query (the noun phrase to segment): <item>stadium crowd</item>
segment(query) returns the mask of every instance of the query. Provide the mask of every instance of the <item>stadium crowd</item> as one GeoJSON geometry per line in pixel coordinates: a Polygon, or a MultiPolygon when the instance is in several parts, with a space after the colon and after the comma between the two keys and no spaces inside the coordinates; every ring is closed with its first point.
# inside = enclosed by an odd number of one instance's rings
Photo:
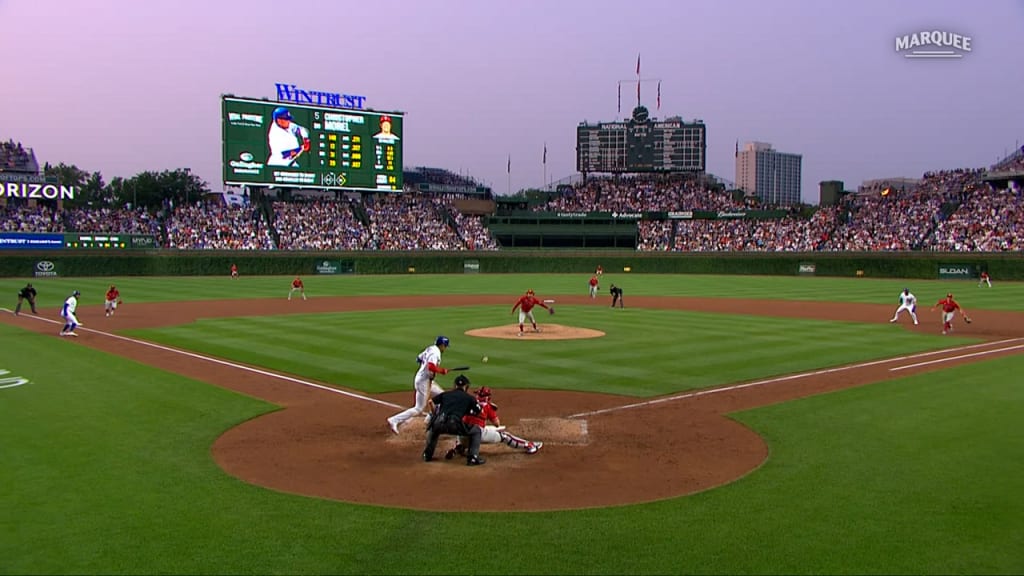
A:
{"type": "Polygon", "coordinates": [[[38,172],[38,165],[32,150],[24,148],[20,142],[15,143],[12,139],[7,141],[0,141],[0,170],[19,172],[38,172]]]}
{"type": "MultiPolygon", "coordinates": [[[[914,188],[887,188],[843,196],[837,205],[808,210],[789,210],[784,217],[771,219],[746,218],[738,214],[750,206],[705,179],[639,178],[590,179],[531,208],[539,212],[681,212],[701,210],[720,213],[717,219],[685,218],[683,214],[672,214],[673,220],[639,220],[636,250],[683,252],[740,251],[1015,251],[1024,247],[1024,200],[1017,186],[998,190],[985,181],[985,169],[960,169],[927,172],[914,188]]],[[[75,208],[59,210],[51,203],[8,199],[0,208],[0,232],[96,232],[153,234],[161,247],[188,250],[496,250],[501,248],[486,226],[487,216],[464,214],[454,207],[459,194],[449,191],[427,195],[408,185],[405,192],[312,199],[306,197],[240,206],[212,200],[150,212],[143,209],[75,208]]],[[[420,169],[422,181],[464,187],[468,181],[445,170],[420,169]]],[[[992,167],[1007,171],[1024,169],[1023,148],[992,167]]],[[[1,162],[25,149],[12,142],[2,142],[1,162]]]]}

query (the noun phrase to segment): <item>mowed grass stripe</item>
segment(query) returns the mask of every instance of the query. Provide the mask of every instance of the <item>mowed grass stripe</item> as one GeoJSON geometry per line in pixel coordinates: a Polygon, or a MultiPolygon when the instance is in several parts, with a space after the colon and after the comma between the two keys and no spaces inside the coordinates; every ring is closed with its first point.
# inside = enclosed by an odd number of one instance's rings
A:
{"type": "Polygon", "coordinates": [[[558,341],[466,337],[464,331],[487,324],[494,307],[476,307],[405,310],[204,320],[188,325],[134,333],[171,345],[371,393],[407,390],[416,367],[415,356],[441,333],[453,340],[444,357],[443,366],[471,365],[474,382],[499,387],[590,391],[645,397],[740,381],[747,381],[949,346],[951,339],[913,333],[889,325],[711,314],[702,312],[634,310],[627,314],[582,307],[557,317],[564,323],[602,329],[608,334],[603,338],[558,341]],[[486,354],[492,362],[485,365],[479,359],[486,354]]]}
{"type": "MultiPolygon", "coordinates": [[[[966,309],[1024,310],[1024,283],[995,280],[993,288],[979,288],[975,280],[945,280],[819,277],[616,273],[609,271],[602,279],[602,289],[598,303],[604,305],[611,302],[606,290],[614,282],[626,289],[626,306],[633,295],[733,298],[764,300],[831,301],[898,305],[895,298],[904,287],[910,288],[920,299],[919,310],[926,309],[948,292],[953,292],[966,309]]],[[[381,296],[419,295],[498,294],[507,296],[509,309],[516,297],[528,288],[534,288],[542,298],[557,298],[564,295],[583,295],[590,272],[570,274],[518,274],[343,276],[303,275],[309,297],[374,295],[381,296]]],[[[123,277],[51,278],[31,279],[39,290],[39,304],[55,312],[72,289],[82,290],[82,305],[101,305],[106,288],[111,283],[118,284],[127,306],[134,303],[175,301],[266,298],[286,299],[292,276],[245,276],[234,281],[225,276],[182,277],[123,277]]],[[[24,285],[26,279],[0,278],[0,290],[13,294],[24,285]]],[[[296,312],[301,312],[301,302],[293,302],[296,312]]]]}

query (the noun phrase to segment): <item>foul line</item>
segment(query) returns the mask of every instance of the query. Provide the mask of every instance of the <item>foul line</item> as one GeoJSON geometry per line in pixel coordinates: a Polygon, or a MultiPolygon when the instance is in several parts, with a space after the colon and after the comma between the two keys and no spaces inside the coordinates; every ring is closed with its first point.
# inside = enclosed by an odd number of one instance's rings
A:
{"type": "MultiPolygon", "coordinates": [[[[878,365],[926,357],[945,353],[969,350],[982,347],[1003,345],[1023,340],[1020,338],[994,342],[989,342],[898,357],[869,362],[790,375],[725,387],[708,389],[647,401],[569,415],[567,418],[581,418],[664,403],[765,385],[775,383],[863,368],[878,365]]],[[[987,354],[1017,348],[1024,348],[1024,344],[1010,348],[1000,350],[980,352],[968,356],[987,354]]],[[[941,362],[946,360],[935,360],[941,362]]]]}
{"type": "MultiPolygon", "coordinates": [[[[891,368],[890,371],[897,371],[946,362],[983,355],[1022,349],[1024,345],[1017,345],[1004,348],[996,349],[950,357],[924,362],[891,368]]],[[[1007,343],[1008,341],[995,343],[1000,344],[1007,343]]]]}
{"type": "MultiPolygon", "coordinates": [[[[79,325],[78,329],[97,334],[185,356],[206,361],[273,378],[329,392],[394,408],[402,408],[399,405],[369,397],[295,378],[251,367],[166,346],[89,328],[79,325]]],[[[61,322],[34,315],[20,315],[24,317],[59,325],[61,322]]],[[[0,308],[2,311],[14,313],[6,308],[0,308]]]]}

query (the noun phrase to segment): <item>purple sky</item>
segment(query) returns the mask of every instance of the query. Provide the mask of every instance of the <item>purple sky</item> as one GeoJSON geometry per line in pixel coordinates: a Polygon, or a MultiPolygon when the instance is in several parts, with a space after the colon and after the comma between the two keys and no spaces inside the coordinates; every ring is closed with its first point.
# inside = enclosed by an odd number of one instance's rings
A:
{"type": "MultiPolygon", "coordinates": [[[[511,154],[511,191],[543,185],[542,150],[547,142],[549,181],[574,175],[576,124],[617,119],[617,81],[634,79],[637,54],[641,55],[641,77],[662,80],[661,111],[654,111],[655,83],[643,84],[643,100],[656,116],[700,117],[708,126],[708,172],[733,181],[735,141],[767,140],[778,150],[803,154],[803,199],[816,204],[820,180],[840,179],[852,190],[865,179],[900,176],[919,177],[925,170],[991,164],[1024,139],[1024,0],[862,2],[721,0],[716,2],[571,0],[455,1],[82,0],[0,0],[0,53],[4,54],[1,139],[14,138],[34,148],[40,161],[73,163],[111,177],[186,166],[221,190],[220,94],[274,98],[276,81],[324,91],[365,95],[370,108],[405,111],[405,166],[437,166],[472,175],[503,195],[509,189],[505,164],[511,154]],[[932,28],[970,35],[973,51],[960,60],[910,61],[895,52],[895,36],[932,28]]],[[[635,100],[635,85],[623,88],[623,116],[635,100]]]]}

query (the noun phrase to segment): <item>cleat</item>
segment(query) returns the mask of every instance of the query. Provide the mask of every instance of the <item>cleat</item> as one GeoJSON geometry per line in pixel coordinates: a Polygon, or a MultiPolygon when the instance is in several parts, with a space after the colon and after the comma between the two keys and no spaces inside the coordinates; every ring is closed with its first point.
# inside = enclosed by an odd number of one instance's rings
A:
{"type": "Polygon", "coordinates": [[[478,456],[470,456],[467,460],[467,466],[474,466],[481,465],[485,464],[486,460],[478,456]]]}
{"type": "Polygon", "coordinates": [[[433,460],[433,456],[427,452],[422,453],[422,458],[424,462],[429,462],[433,460]]]}
{"type": "Polygon", "coordinates": [[[526,449],[526,454],[534,454],[538,452],[543,446],[543,442],[530,442],[526,449]]]}
{"type": "Polygon", "coordinates": [[[391,432],[392,432],[397,435],[399,434],[399,429],[397,424],[393,422],[389,417],[387,420],[387,425],[391,432]]]}
{"type": "Polygon", "coordinates": [[[451,449],[450,449],[446,452],[444,457],[446,460],[450,460],[454,458],[456,452],[454,448],[453,448],[451,449]]]}

